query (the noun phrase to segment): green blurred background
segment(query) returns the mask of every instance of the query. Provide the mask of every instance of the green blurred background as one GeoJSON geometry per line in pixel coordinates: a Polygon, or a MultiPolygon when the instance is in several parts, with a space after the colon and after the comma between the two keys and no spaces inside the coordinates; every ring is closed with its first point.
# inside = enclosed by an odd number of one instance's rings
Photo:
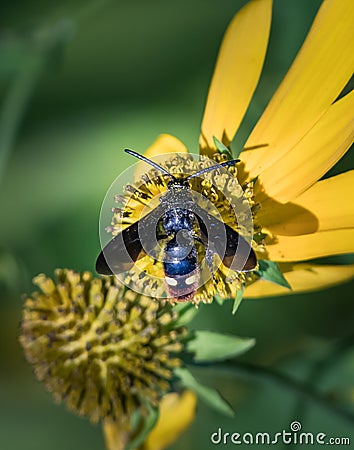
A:
{"type": "MultiPolygon", "coordinates": [[[[56,267],[93,270],[95,258],[99,251],[98,220],[101,203],[110,184],[133,160],[121,152],[125,146],[142,152],[161,132],[175,134],[193,151],[197,150],[198,131],[209,82],[222,35],[233,14],[246,2],[238,0],[197,0],[65,1],[23,0],[2,4],[0,40],[0,89],[1,95],[0,150],[1,190],[0,281],[1,295],[0,448],[6,450],[104,449],[101,428],[67,412],[64,406],[55,405],[50,396],[34,378],[31,368],[25,361],[17,340],[22,303],[21,293],[32,291],[31,278],[39,272],[51,274],[56,267]]],[[[352,283],[314,294],[244,302],[234,317],[227,305],[202,307],[192,326],[257,338],[257,345],[242,360],[281,371],[297,380],[309,381],[337,405],[353,412],[354,386],[353,318],[352,283]]],[[[225,431],[280,431],[287,428],[293,419],[301,420],[304,430],[354,438],[352,423],[308,397],[301,400],[299,392],[261,373],[252,378],[218,373],[211,369],[199,369],[195,372],[201,380],[219,389],[238,411],[234,419],[226,419],[200,403],[195,423],[172,448],[177,449],[211,449],[210,435],[220,426],[225,431]]],[[[285,73],[301,44],[320,4],[319,0],[279,0],[274,3],[273,25],[268,55],[261,81],[236,143],[241,145],[285,73]]],[[[352,167],[354,159],[348,155],[331,170],[332,175],[352,167]]]]}

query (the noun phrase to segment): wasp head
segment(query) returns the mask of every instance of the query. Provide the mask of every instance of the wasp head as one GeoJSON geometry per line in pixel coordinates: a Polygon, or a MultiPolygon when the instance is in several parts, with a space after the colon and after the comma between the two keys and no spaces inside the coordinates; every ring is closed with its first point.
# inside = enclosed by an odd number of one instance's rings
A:
{"type": "Polygon", "coordinates": [[[178,191],[179,191],[182,189],[190,189],[190,185],[187,179],[183,178],[181,179],[177,179],[175,178],[168,182],[167,186],[169,190],[178,191]]]}

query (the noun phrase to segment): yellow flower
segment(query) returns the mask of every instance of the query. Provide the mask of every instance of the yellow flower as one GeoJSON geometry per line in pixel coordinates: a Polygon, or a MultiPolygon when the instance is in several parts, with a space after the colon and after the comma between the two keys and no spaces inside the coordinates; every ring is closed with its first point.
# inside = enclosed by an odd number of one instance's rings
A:
{"type": "MultiPolygon", "coordinates": [[[[194,419],[197,401],[196,395],[191,390],[186,390],[179,394],[174,392],[166,394],[162,399],[159,405],[159,417],[157,423],[139,447],[139,450],[163,450],[173,443],[181,434],[187,428],[188,428],[194,419]]],[[[122,432],[114,421],[108,419],[104,421],[104,431],[107,450],[119,450],[123,448],[122,439],[122,432]]]]}
{"type": "MultiPolygon", "coordinates": [[[[223,297],[232,297],[241,285],[246,285],[245,296],[254,297],[310,291],[328,287],[351,279],[354,274],[354,265],[328,265],[310,262],[318,258],[354,252],[354,202],[347,199],[353,190],[354,170],[318,182],[344,154],[353,142],[354,128],[353,124],[354,92],[341,96],[342,91],[352,76],[354,65],[354,8],[352,0],[325,0],[321,6],[310,31],[293,64],[250,135],[240,156],[241,162],[229,171],[237,186],[241,186],[250,207],[254,224],[253,247],[259,259],[277,262],[292,290],[259,278],[256,271],[250,274],[238,273],[232,278],[222,265],[211,280],[198,290],[194,302],[211,302],[211,296],[218,292],[223,297]]],[[[264,61],[269,36],[272,4],[271,0],[252,0],[232,20],[222,43],[207,100],[200,135],[200,154],[218,161],[226,157],[219,152],[214,137],[228,148],[243,118],[258,82],[264,61]]],[[[160,175],[154,185],[146,174],[146,166],[139,162],[134,195],[130,194],[125,217],[118,214],[113,218],[113,231],[118,232],[120,227],[138,220],[143,209],[153,196],[166,190],[166,180],[160,175]]],[[[191,173],[203,165],[203,158],[191,168],[186,147],[174,136],[161,135],[144,155],[150,158],[165,153],[165,165],[171,172],[191,173]],[[179,153],[179,161],[173,158],[172,153],[179,153]]],[[[221,215],[233,228],[238,229],[236,221],[229,217],[225,203],[221,215]]],[[[210,191],[203,194],[218,206],[210,191]]]]}
{"type": "Polygon", "coordinates": [[[160,415],[156,426],[149,435],[142,447],[141,450],[161,450],[171,445],[184,430],[190,425],[194,418],[197,401],[196,396],[192,391],[186,390],[180,395],[176,393],[171,393],[162,398],[160,405],[160,415]]]}

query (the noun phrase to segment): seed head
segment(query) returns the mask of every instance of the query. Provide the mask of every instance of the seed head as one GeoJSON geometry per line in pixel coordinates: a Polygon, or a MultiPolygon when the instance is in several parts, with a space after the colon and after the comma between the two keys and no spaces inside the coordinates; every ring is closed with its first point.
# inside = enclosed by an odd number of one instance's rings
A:
{"type": "Polygon", "coordinates": [[[146,296],[139,295],[118,284],[114,277],[93,278],[89,272],[79,273],[66,269],[56,271],[57,282],[41,273],[33,281],[40,288],[25,300],[20,341],[27,359],[33,366],[36,377],[43,382],[58,403],[64,401],[69,409],[80,415],[87,415],[94,423],[106,417],[115,420],[130,416],[137,408],[143,410],[147,401],[155,407],[164,394],[169,391],[173,368],[180,365],[180,361],[174,354],[180,352],[183,346],[180,340],[185,334],[185,329],[173,327],[177,315],[169,307],[146,296]]]}

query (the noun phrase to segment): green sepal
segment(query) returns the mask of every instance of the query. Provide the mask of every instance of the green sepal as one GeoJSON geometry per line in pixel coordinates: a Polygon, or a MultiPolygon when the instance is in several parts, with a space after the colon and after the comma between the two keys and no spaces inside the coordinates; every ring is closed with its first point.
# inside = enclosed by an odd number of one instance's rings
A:
{"type": "Polygon", "coordinates": [[[239,290],[237,290],[233,305],[232,312],[233,316],[235,314],[239,307],[241,303],[243,296],[245,287],[243,285],[242,288],[239,290]]]}
{"type": "Polygon", "coordinates": [[[147,409],[147,417],[140,414],[140,417],[135,417],[134,420],[133,427],[137,428],[142,422],[141,427],[136,436],[129,442],[125,448],[125,450],[133,450],[140,446],[146,439],[149,434],[155,426],[158,420],[159,416],[159,408],[155,408],[148,403],[144,403],[147,409]]]}
{"type": "Polygon", "coordinates": [[[225,154],[228,158],[230,160],[234,159],[233,158],[232,154],[229,148],[227,147],[220,141],[214,136],[213,135],[213,140],[216,148],[219,153],[221,154],[225,154]]]}
{"type": "Polygon", "coordinates": [[[214,294],[214,299],[218,304],[218,305],[222,306],[227,299],[220,296],[221,295],[216,294],[215,296],[214,294]]]}
{"type": "Polygon", "coordinates": [[[246,352],[255,345],[255,339],[251,338],[246,338],[204,330],[198,330],[194,332],[194,339],[189,340],[186,345],[187,351],[194,354],[193,360],[198,363],[203,362],[210,362],[224,360],[237,356],[246,352]]]}
{"type": "Polygon", "coordinates": [[[282,273],[277,263],[273,261],[267,260],[258,260],[258,265],[259,265],[258,269],[254,271],[256,275],[263,279],[274,283],[289,289],[292,289],[282,273]]]}
{"type": "Polygon", "coordinates": [[[134,411],[133,412],[131,416],[131,420],[130,422],[132,431],[135,432],[137,431],[140,424],[142,420],[142,415],[140,410],[138,409],[134,411]]]}
{"type": "Polygon", "coordinates": [[[253,238],[257,244],[261,243],[267,236],[267,234],[260,232],[256,232],[258,233],[254,234],[253,238]]]}
{"type": "Polygon", "coordinates": [[[172,309],[178,313],[178,317],[176,321],[175,323],[174,321],[174,327],[184,326],[191,322],[198,312],[197,308],[192,304],[190,303],[179,303],[172,309]]]}
{"type": "Polygon", "coordinates": [[[187,368],[175,368],[174,372],[176,376],[186,388],[190,389],[196,393],[198,397],[211,407],[217,411],[229,417],[234,417],[235,413],[227,401],[222,397],[218,391],[212,388],[202,385],[198,382],[187,368]]]}

